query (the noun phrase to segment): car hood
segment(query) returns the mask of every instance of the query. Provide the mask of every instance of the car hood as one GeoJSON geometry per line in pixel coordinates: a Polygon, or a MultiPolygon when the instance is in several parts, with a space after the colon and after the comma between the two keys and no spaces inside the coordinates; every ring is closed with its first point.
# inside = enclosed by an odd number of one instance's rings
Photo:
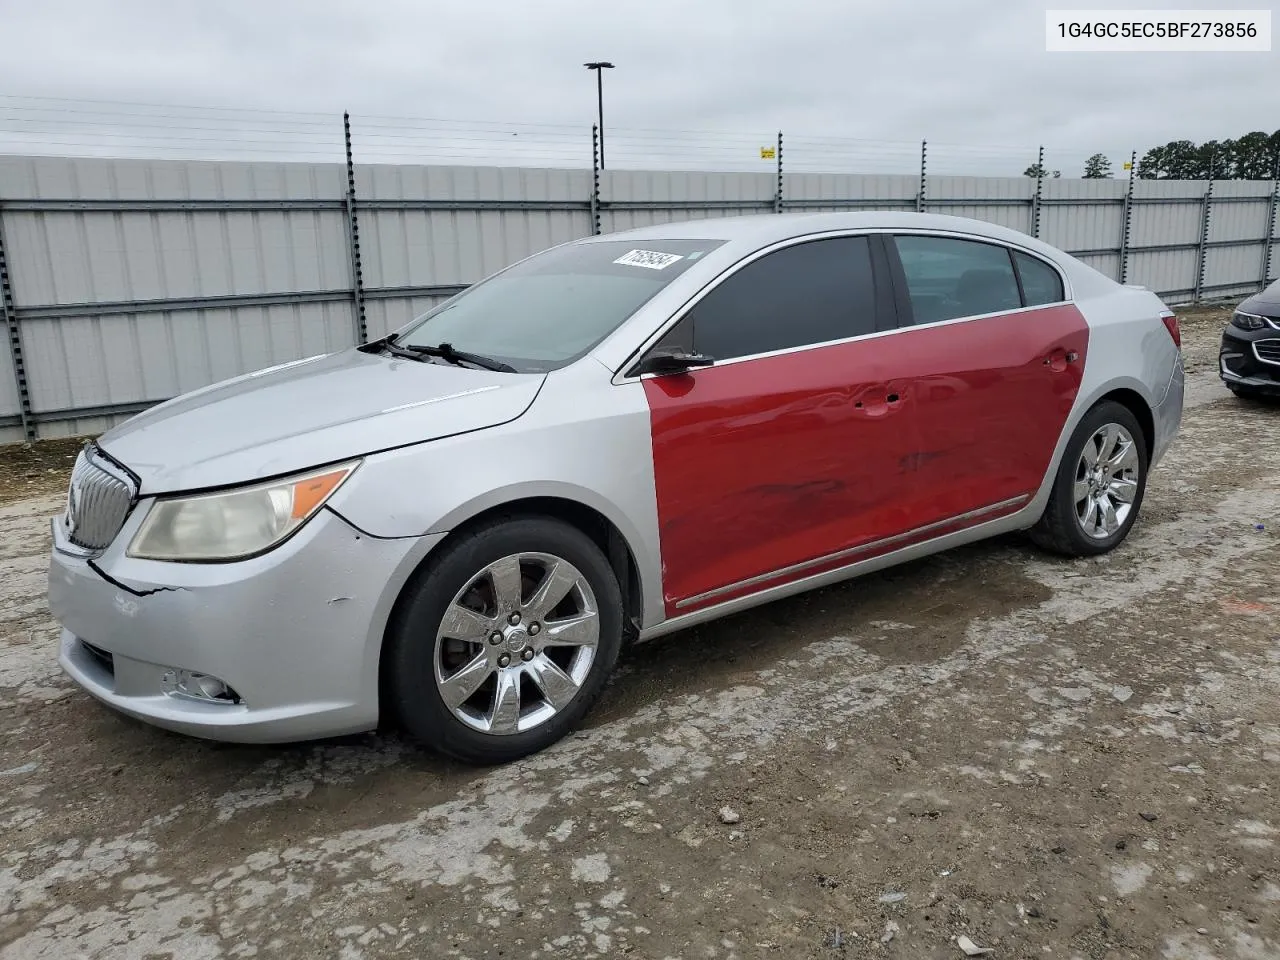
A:
{"type": "Polygon", "coordinates": [[[381,450],[496,426],[518,418],[529,408],[546,377],[542,374],[509,374],[385,356],[350,348],[341,352],[287,363],[217,383],[157,405],[103,434],[97,446],[139,476],[143,495],[247,483],[381,450]]]}
{"type": "Polygon", "coordinates": [[[1246,312],[1259,313],[1269,316],[1275,316],[1280,315],[1280,280],[1277,280],[1259,293],[1252,296],[1241,302],[1236,309],[1246,312]]]}

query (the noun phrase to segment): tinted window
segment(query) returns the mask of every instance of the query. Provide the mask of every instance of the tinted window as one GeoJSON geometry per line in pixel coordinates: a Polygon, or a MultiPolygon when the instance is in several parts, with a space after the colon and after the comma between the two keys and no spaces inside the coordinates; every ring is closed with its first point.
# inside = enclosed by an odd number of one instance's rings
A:
{"type": "Polygon", "coordinates": [[[769,253],[731,275],[692,308],[695,350],[721,360],[831,341],[875,331],[875,294],[868,238],[846,237],[807,242],[769,253]]]}
{"type": "Polygon", "coordinates": [[[915,322],[919,324],[1021,308],[1017,281],[1007,248],[993,244],[939,237],[915,236],[897,236],[895,240],[904,271],[915,322]]]}
{"type": "Polygon", "coordinates": [[[1056,270],[1043,261],[1015,250],[1014,255],[1022,284],[1025,306],[1032,306],[1059,302],[1065,299],[1062,281],[1056,270]]]}
{"type": "Polygon", "coordinates": [[[401,331],[401,340],[408,345],[436,345],[449,342],[456,349],[502,360],[523,372],[540,372],[560,367],[584,355],[675,278],[724,241],[710,240],[631,240],[573,244],[547,250],[471,288],[427,314],[401,331]]]}

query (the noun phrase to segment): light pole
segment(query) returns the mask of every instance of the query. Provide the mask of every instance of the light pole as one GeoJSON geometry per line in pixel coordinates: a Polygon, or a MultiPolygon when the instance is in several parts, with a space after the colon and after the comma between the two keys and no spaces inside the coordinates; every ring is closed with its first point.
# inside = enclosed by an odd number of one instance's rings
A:
{"type": "Polygon", "coordinates": [[[598,121],[600,133],[600,168],[604,169],[604,136],[603,113],[602,70],[615,68],[613,63],[604,61],[587,62],[583,65],[588,69],[596,71],[597,81],[598,121]]]}

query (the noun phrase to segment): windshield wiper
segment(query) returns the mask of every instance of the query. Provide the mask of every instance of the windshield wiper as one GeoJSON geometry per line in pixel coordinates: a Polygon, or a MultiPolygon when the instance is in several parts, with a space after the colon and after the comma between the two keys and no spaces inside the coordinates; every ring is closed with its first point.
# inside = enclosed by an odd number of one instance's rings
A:
{"type": "Polygon", "coordinates": [[[457,350],[450,343],[442,343],[435,346],[397,343],[395,334],[386,341],[394,350],[407,352],[419,357],[423,356],[438,357],[456,365],[469,364],[496,372],[513,373],[519,372],[513,366],[486,356],[457,350]]]}
{"type": "Polygon", "coordinates": [[[395,339],[395,335],[391,335],[374,346],[378,347],[395,356],[420,362],[428,362],[425,355],[396,344],[395,339]]]}

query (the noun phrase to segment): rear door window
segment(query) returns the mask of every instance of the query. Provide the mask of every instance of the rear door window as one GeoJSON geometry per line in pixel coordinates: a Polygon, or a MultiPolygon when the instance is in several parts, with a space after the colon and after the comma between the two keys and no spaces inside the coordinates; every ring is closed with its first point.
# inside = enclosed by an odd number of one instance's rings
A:
{"type": "Polygon", "coordinates": [[[893,239],[902,265],[915,325],[1018,309],[1023,305],[1009,249],[996,244],[945,237],[901,235],[893,239]]]}
{"type": "Polygon", "coordinates": [[[1053,267],[1041,260],[1015,250],[1013,254],[1021,282],[1025,306],[1035,306],[1062,302],[1065,298],[1061,277],[1053,267]]]}

